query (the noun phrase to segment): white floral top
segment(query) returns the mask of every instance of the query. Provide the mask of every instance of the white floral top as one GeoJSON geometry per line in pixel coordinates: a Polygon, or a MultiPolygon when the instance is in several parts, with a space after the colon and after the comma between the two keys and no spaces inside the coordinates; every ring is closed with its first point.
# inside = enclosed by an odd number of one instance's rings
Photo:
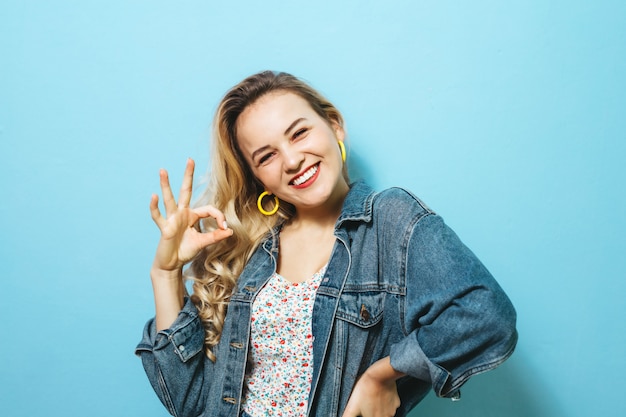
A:
{"type": "Polygon", "coordinates": [[[276,416],[289,417],[302,416],[306,414],[312,378],[312,348],[313,340],[311,326],[313,305],[317,289],[326,270],[326,265],[308,281],[300,283],[291,283],[277,273],[273,274],[266,285],[259,293],[252,306],[250,348],[251,368],[245,378],[246,391],[243,402],[243,410],[253,417],[276,416]]]}

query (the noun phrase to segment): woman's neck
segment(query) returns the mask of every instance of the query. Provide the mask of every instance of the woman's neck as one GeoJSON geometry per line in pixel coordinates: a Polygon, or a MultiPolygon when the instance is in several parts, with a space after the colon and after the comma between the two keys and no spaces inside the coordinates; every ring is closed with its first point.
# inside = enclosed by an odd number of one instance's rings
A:
{"type": "Polygon", "coordinates": [[[349,189],[346,185],[346,189],[337,193],[323,205],[318,207],[307,209],[300,209],[296,208],[296,213],[288,223],[288,227],[295,229],[310,229],[312,228],[333,229],[341,213],[344,201],[347,195],[349,189]]]}

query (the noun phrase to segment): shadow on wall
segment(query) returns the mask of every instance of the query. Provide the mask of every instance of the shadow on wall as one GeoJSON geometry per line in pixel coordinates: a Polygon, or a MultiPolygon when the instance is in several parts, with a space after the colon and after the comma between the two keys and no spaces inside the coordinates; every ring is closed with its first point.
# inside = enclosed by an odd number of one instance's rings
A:
{"type": "Polygon", "coordinates": [[[372,171],[358,153],[348,147],[347,149],[348,167],[349,174],[351,183],[360,180],[364,180],[368,185],[373,186],[374,184],[370,181],[376,173],[372,171]]]}
{"type": "Polygon", "coordinates": [[[462,397],[460,401],[454,402],[450,400],[438,398],[431,393],[410,413],[409,417],[558,417],[563,416],[559,406],[554,403],[540,381],[533,377],[531,370],[524,366],[523,358],[514,354],[508,361],[494,370],[473,377],[461,389],[462,397]]]}

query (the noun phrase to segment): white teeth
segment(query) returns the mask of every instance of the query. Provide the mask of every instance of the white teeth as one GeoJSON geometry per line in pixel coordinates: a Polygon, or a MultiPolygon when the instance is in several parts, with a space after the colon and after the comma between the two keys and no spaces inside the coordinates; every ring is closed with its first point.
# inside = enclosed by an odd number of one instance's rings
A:
{"type": "Polygon", "coordinates": [[[302,174],[300,177],[296,178],[293,182],[294,185],[299,185],[305,182],[311,178],[317,171],[318,169],[318,165],[315,165],[302,174]]]}

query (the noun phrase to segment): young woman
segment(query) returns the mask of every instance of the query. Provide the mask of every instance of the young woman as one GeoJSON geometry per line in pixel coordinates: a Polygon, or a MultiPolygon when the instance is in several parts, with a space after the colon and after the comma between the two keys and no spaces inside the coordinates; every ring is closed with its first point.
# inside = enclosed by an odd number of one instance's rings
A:
{"type": "Polygon", "coordinates": [[[332,416],[355,417],[405,416],[432,388],[439,397],[459,397],[459,387],[471,376],[498,366],[512,353],[517,339],[514,307],[484,266],[435,213],[409,192],[397,188],[376,192],[360,181],[351,185],[347,176],[343,121],[340,112],[314,89],[289,74],[265,71],[247,78],[228,92],[216,112],[212,160],[212,177],[201,206],[190,208],[194,163],[189,159],[177,203],[165,171],[159,172],[165,215],[160,213],[156,194],[149,207],[161,234],[151,272],[157,316],[146,325],[137,353],[159,398],[173,416],[332,416]],[[190,263],[184,275],[193,281],[193,295],[187,296],[183,280],[183,267],[190,263]]]}

